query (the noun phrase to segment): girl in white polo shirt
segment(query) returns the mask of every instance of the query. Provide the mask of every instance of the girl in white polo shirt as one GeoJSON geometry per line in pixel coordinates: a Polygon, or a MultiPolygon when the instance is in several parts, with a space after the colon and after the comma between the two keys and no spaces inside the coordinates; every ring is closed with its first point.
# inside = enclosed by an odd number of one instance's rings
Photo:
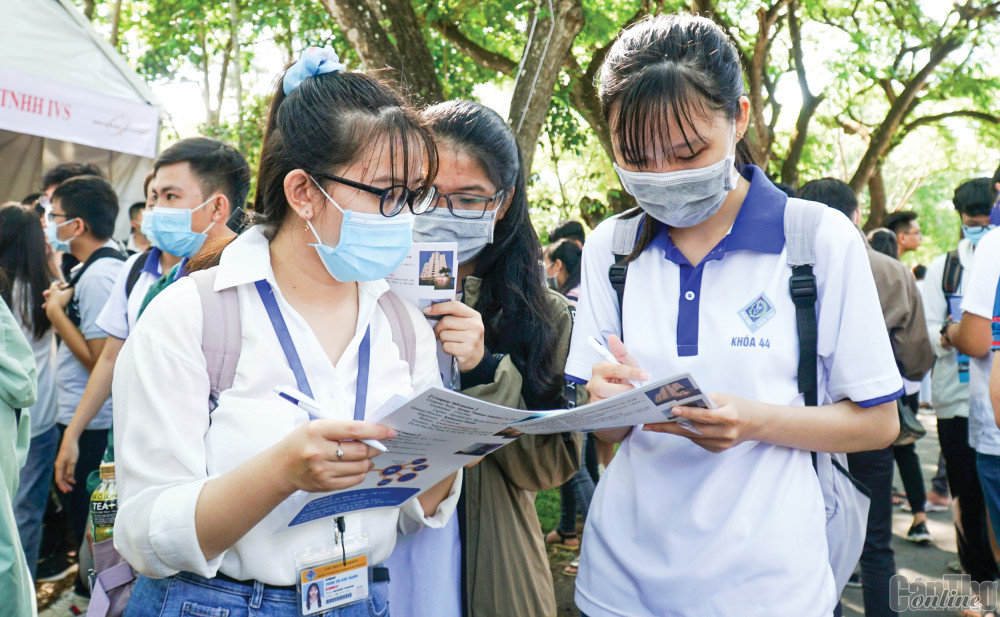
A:
{"type": "Polygon", "coordinates": [[[719,409],[675,409],[697,432],[669,423],[599,432],[599,439],[622,444],[594,496],[584,536],[575,602],[588,617],[662,617],[678,615],[765,615],[830,616],[838,599],[828,558],[824,505],[809,451],[846,452],[886,447],[898,433],[894,403],[902,386],[891,352],[861,236],[843,215],[830,209],[823,215],[817,240],[819,407],[805,407],[797,386],[799,348],[783,231],[786,196],[749,162],[743,139],[750,117],[737,50],[709,19],[685,15],[649,18],[624,31],[607,56],[602,72],[601,99],[613,138],[616,169],[625,189],[637,197],[643,222],[630,263],[621,314],[609,276],[615,220],[603,222],[588,239],[584,252],[583,285],[567,368],[568,378],[587,383],[593,401],[632,389],[626,380],[650,380],[690,371],[719,409]],[[586,342],[589,335],[605,340],[624,367],[605,362],[586,342]]]}
{"type": "MultiPolygon", "coordinates": [[[[141,573],[125,615],[254,615],[288,617],[317,609],[307,594],[312,581],[330,590],[296,555],[336,542],[333,517],[286,527],[308,495],[357,485],[371,469],[375,449],[356,440],[391,438],[389,428],[362,421],[394,395],[412,396],[440,382],[433,332],[415,306],[399,317],[413,321],[417,348],[412,374],[394,342],[389,319],[376,301],[389,289],[383,278],[396,268],[411,247],[412,215],[428,208],[437,155],[430,135],[399,95],[372,77],[345,71],[332,50],[309,49],[283,76],[273,101],[261,155],[255,212],[257,224],[226,247],[215,275],[215,291],[236,287],[242,326],[242,347],[231,388],[222,392],[209,415],[209,379],[203,350],[199,290],[190,278],[181,279],[155,298],[125,345],[114,378],[119,505],[114,537],[116,549],[141,573]],[[327,419],[311,419],[305,410],[282,401],[271,390],[276,386],[293,387],[319,401],[327,419]]],[[[402,508],[349,514],[336,522],[336,530],[366,545],[368,572],[362,566],[354,580],[371,576],[369,592],[330,597],[319,600],[327,617],[387,616],[387,575],[380,565],[393,549],[398,528],[443,527],[458,501],[459,482],[453,476],[402,508]]]]}

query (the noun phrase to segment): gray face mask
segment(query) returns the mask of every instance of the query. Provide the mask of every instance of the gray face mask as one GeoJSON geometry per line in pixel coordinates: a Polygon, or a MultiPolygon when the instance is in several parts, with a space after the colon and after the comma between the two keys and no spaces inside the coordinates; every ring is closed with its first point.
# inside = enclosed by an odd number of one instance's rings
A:
{"type": "Polygon", "coordinates": [[[739,175],[735,167],[735,154],[731,154],[717,163],[703,168],[667,172],[635,172],[622,169],[615,162],[614,167],[625,190],[634,197],[642,209],[652,217],[669,226],[682,228],[695,226],[713,216],[721,207],[728,193],[736,187],[739,175]]]}
{"type": "Polygon", "coordinates": [[[465,219],[456,217],[445,207],[439,207],[432,211],[414,217],[413,230],[413,242],[457,242],[459,264],[463,264],[477,257],[487,245],[492,243],[495,224],[496,209],[487,210],[481,219],[465,219]]]}

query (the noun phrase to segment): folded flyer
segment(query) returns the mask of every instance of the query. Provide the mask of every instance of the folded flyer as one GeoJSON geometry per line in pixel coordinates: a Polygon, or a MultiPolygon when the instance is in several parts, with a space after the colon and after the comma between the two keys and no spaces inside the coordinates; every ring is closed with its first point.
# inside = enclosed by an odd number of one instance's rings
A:
{"type": "Polygon", "coordinates": [[[504,407],[440,388],[431,388],[409,401],[397,396],[368,419],[396,429],[397,436],[383,442],[389,451],[374,458],[375,468],[360,485],[345,490],[313,496],[288,524],[293,526],[325,517],[370,509],[396,507],[435,485],[464,466],[502,447],[523,434],[541,434],[596,430],[672,421],[678,419],[670,411],[676,406],[715,408],[714,404],[700,389],[692,376],[686,373],[655,382],[606,400],[573,408],[547,411],[528,411],[504,407]]]}

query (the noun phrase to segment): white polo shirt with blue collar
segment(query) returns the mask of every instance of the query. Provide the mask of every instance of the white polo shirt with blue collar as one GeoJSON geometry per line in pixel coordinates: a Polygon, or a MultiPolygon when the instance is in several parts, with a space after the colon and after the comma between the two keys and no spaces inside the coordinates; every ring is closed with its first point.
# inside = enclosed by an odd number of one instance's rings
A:
{"type": "MultiPolygon", "coordinates": [[[[838,598],[828,561],[824,505],[809,452],[762,442],[746,442],[719,454],[710,453],[684,437],[633,430],[625,440],[598,487],[588,517],[575,596],[578,606],[590,617],[665,617],[677,615],[831,615],[838,598]]],[[[724,392],[773,404],[804,405],[796,383],[799,353],[794,306],[790,297],[783,219],[786,197],[754,166],[741,170],[752,185],[731,230],[698,266],[691,265],[672,242],[664,225],[648,248],[629,267],[621,326],[615,293],[609,281],[614,221],[604,221],[587,240],[583,258],[583,284],[566,372],[569,379],[586,383],[600,357],[585,343],[588,336],[622,335],[627,348],[654,380],[689,371],[706,392],[724,392]]],[[[817,241],[819,391],[822,402],[850,399],[867,408],[899,398],[902,390],[861,235],[843,214],[830,208],[823,216],[817,241]]],[[[820,412],[803,406],[803,414],[820,412]]]]}
{"type": "Polygon", "coordinates": [[[96,322],[97,326],[109,335],[124,340],[135,327],[139,312],[148,290],[163,275],[160,261],[161,251],[155,247],[151,247],[142,269],[130,294],[127,290],[127,281],[136,261],[142,257],[143,253],[130,256],[121,269],[109,297],[96,322]]]}

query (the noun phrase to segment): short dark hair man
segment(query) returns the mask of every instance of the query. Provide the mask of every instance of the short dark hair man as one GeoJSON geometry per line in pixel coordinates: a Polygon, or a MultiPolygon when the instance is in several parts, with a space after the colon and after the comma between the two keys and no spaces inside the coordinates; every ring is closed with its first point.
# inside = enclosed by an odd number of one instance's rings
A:
{"type": "Polygon", "coordinates": [[[911,211],[901,211],[891,213],[885,216],[883,220],[882,226],[889,229],[896,234],[899,256],[902,257],[905,253],[916,250],[922,244],[922,235],[918,221],[917,223],[918,213],[911,211]]]}
{"type": "Polygon", "coordinates": [[[585,231],[583,225],[578,221],[570,219],[566,219],[558,223],[549,233],[549,243],[553,244],[563,239],[568,239],[582,247],[585,241],[585,231]]]}
{"type": "Polygon", "coordinates": [[[956,350],[941,345],[940,332],[943,324],[953,315],[950,304],[957,303],[965,291],[966,271],[972,266],[976,244],[992,227],[988,219],[992,202],[990,178],[983,177],[961,183],[954,191],[953,203],[960,218],[963,234],[955,249],[934,259],[929,266],[921,293],[926,314],[927,328],[937,358],[932,376],[931,395],[937,418],[938,436],[951,492],[960,502],[960,524],[963,532],[958,534],[959,553],[962,566],[975,582],[995,581],[1000,575],[990,547],[986,508],[982,488],[977,474],[976,451],[969,443],[969,387],[968,360],[961,368],[956,350]]]}
{"type": "MultiPolygon", "coordinates": [[[[57,424],[63,432],[72,418],[92,370],[105,344],[107,335],[95,324],[125,259],[111,238],[119,207],[116,193],[105,180],[96,176],[78,176],[61,182],[52,192],[50,209],[46,215],[46,234],[54,248],[70,253],[82,264],[73,269],[69,285],[54,283],[46,293],[46,313],[61,340],[57,353],[57,424]]],[[[69,523],[77,543],[82,543],[89,507],[89,497],[85,485],[86,476],[98,466],[106,444],[111,418],[111,400],[106,400],[81,438],[79,463],[76,468],[75,485],[69,496],[69,523]]]]}

